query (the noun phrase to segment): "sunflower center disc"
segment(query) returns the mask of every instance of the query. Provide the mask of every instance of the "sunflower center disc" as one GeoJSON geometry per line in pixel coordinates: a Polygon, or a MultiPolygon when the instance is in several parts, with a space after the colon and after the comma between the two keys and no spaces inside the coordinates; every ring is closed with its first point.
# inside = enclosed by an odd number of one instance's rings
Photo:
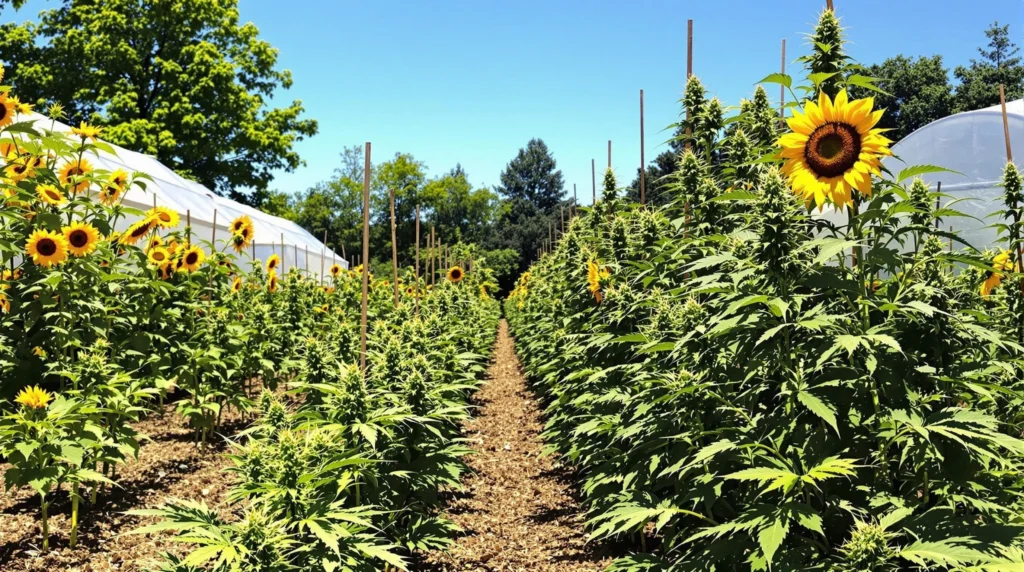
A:
{"type": "Polygon", "coordinates": [[[88,237],[85,232],[80,230],[76,230],[70,234],[69,239],[70,244],[77,248],[84,247],[88,242],[88,237]]]}
{"type": "Polygon", "coordinates": [[[805,158],[810,168],[820,177],[835,177],[840,176],[853,166],[856,162],[860,153],[861,143],[860,135],[853,126],[842,123],[827,123],[817,128],[811,135],[805,149],[805,158]]]}
{"type": "Polygon", "coordinates": [[[44,256],[51,256],[56,252],[57,248],[56,243],[51,239],[43,239],[37,243],[36,248],[39,253],[44,256]]]}

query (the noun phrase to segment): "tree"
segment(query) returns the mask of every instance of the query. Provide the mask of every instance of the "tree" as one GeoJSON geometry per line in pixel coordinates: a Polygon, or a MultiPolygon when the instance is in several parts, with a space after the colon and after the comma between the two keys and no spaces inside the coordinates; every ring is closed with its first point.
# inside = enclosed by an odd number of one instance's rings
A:
{"type": "Polygon", "coordinates": [[[989,41],[988,49],[978,48],[981,59],[972,59],[969,66],[958,66],[954,71],[954,75],[959,82],[955,90],[953,107],[955,112],[974,110],[999,104],[999,85],[1005,86],[1007,100],[1015,99],[1024,96],[1024,69],[1018,47],[1010,40],[1009,25],[1001,26],[996,22],[984,32],[989,41]]]}
{"type": "MultiPolygon", "coordinates": [[[[562,173],[557,168],[556,160],[541,139],[531,139],[528,143],[507,166],[500,176],[501,185],[496,189],[504,198],[498,213],[496,228],[489,234],[486,245],[490,249],[511,249],[521,253],[515,276],[526,270],[531,262],[536,258],[535,253],[549,234],[549,225],[553,225],[558,214],[558,207],[567,205],[562,199],[565,193],[562,173]]],[[[504,290],[512,286],[507,281],[500,284],[504,290]]]]}
{"type": "Polygon", "coordinates": [[[892,129],[885,135],[896,142],[921,127],[953,112],[953,97],[947,69],[943,64],[942,56],[910,58],[903,55],[897,55],[881,63],[868,66],[868,75],[878,79],[879,87],[887,93],[880,93],[863,88],[851,87],[851,96],[855,98],[874,97],[876,108],[885,108],[885,112],[877,127],[892,129]]]}
{"type": "Polygon", "coordinates": [[[468,242],[481,243],[488,235],[498,209],[499,199],[497,193],[485,188],[474,190],[460,164],[452,171],[427,183],[420,194],[421,205],[429,211],[430,222],[442,229],[448,237],[454,232],[456,236],[468,242]]]}
{"type": "Polygon", "coordinates": [[[60,6],[41,13],[39,22],[0,25],[0,60],[8,64],[9,82],[16,85],[25,102],[61,102],[72,121],[86,120],[104,126],[103,137],[110,142],[151,155],[178,172],[222,194],[246,201],[245,189],[266,190],[275,170],[292,170],[302,163],[293,144],[317,132],[316,121],[300,118],[304,108],[298,99],[285,107],[271,108],[267,102],[292,84],[290,71],[275,69],[278,51],[260,37],[253,23],[240,24],[236,0],[66,0],[60,6]]]}
{"type": "Polygon", "coordinates": [[[564,181],[561,171],[556,169],[556,162],[543,140],[534,138],[530,140],[525,148],[521,148],[515,158],[510,161],[500,177],[501,185],[497,190],[507,199],[523,199],[533,204],[544,213],[552,213],[563,199],[564,191],[564,181]]]}

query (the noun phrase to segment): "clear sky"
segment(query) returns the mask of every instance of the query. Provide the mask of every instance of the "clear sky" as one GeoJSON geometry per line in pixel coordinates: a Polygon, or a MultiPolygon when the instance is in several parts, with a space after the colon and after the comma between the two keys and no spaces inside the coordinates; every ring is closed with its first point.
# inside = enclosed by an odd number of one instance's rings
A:
{"type": "MultiPolygon", "coordinates": [[[[429,175],[441,174],[460,162],[475,185],[497,185],[502,168],[531,137],[541,137],[552,150],[570,191],[576,182],[582,202],[590,202],[590,159],[597,159],[599,183],[608,139],[613,140],[613,165],[623,185],[631,181],[639,162],[639,89],[645,90],[647,160],[665,149],[666,126],[676,120],[685,73],[687,19],[694,19],[694,70],[713,94],[729,106],[750,95],[757,80],[780,69],[780,41],[786,38],[790,73],[800,72],[794,60],[806,50],[806,39],[825,0],[414,0],[240,0],[242,20],[252,21],[280,52],[279,65],[292,71],[295,85],[280,97],[303,100],[308,116],[319,120],[320,133],[297,146],[308,165],[278,176],[273,187],[294,193],[330,176],[342,146],[372,142],[374,163],[406,151],[427,164],[429,175]]],[[[835,0],[836,9],[848,31],[850,54],[863,63],[876,63],[891,55],[943,55],[949,68],[977,56],[976,48],[985,42],[984,29],[995,20],[1010,24],[1014,41],[1024,47],[1024,0],[835,0]]],[[[39,2],[33,2],[14,17],[22,21],[36,13],[39,2]]],[[[768,93],[777,99],[779,90],[773,84],[768,93]]],[[[9,9],[0,20],[10,20],[9,9]]]]}

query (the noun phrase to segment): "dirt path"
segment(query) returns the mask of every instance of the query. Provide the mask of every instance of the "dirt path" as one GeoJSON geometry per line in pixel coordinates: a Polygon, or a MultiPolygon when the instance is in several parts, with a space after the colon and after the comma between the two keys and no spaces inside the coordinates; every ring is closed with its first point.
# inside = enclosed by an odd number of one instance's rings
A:
{"type": "Polygon", "coordinates": [[[542,441],[539,435],[542,429],[541,412],[521,373],[507,324],[502,321],[496,346],[496,357],[488,375],[488,381],[475,396],[475,404],[480,407],[473,419],[465,424],[465,433],[476,453],[467,460],[475,473],[466,479],[467,490],[450,503],[447,513],[466,532],[447,553],[430,553],[424,569],[439,571],[601,571],[609,561],[587,544],[583,528],[584,516],[572,493],[570,481],[549,456],[541,458],[542,441]]]}

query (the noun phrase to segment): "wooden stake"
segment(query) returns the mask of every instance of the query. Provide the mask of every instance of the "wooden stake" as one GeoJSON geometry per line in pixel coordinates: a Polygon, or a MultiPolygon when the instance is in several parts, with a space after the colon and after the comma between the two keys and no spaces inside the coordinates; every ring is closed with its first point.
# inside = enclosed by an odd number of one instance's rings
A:
{"type": "Polygon", "coordinates": [[[191,227],[190,209],[186,209],[186,233],[185,244],[187,248],[190,245],[191,227]]]}
{"type": "Polygon", "coordinates": [[[592,159],[592,207],[596,202],[596,178],[595,161],[596,160],[592,159]]]}
{"type": "Polygon", "coordinates": [[[419,310],[420,289],[418,280],[419,268],[420,227],[420,206],[416,205],[415,224],[415,255],[414,278],[415,310],[418,316],[419,310]]]}
{"type": "Polygon", "coordinates": [[[828,10],[833,11],[834,11],[834,9],[833,0],[826,0],[827,8],[828,10]]]}
{"type": "Polygon", "coordinates": [[[565,234],[565,217],[564,208],[561,204],[560,207],[561,229],[561,234],[565,234]]]}
{"type": "MultiPolygon", "coordinates": [[[[687,25],[687,67],[686,72],[687,84],[689,79],[693,74],[693,20],[688,18],[687,25]]],[[[691,131],[689,124],[690,118],[689,113],[689,109],[686,109],[685,120],[686,118],[687,123],[685,149],[689,150],[691,145],[690,143],[691,131]]]]}
{"type": "Polygon", "coordinates": [[[324,237],[322,243],[321,261],[320,270],[319,274],[321,282],[324,280],[325,276],[324,270],[325,266],[326,251],[327,241],[327,232],[325,229],[324,233],[324,237]]]}
{"type": "MultiPolygon", "coordinates": [[[[371,142],[365,142],[364,169],[363,202],[363,222],[362,255],[364,260],[369,259],[369,224],[371,157],[371,142]]],[[[360,367],[365,377],[367,370],[367,343],[368,309],[368,265],[363,264],[362,273],[361,309],[360,367]]]]}
{"type": "Polygon", "coordinates": [[[1004,86],[1000,85],[999,89],[1000,95],[1000,101],[1004,132],[1005,143],[1007,162],[1009,163],[1013,162],[1010,134],[1007,112],[1004,86]]]}
{"type": "Polygon", "coordinates": [[[213,223],[211,233],[211,242],[212,248],[215,252],[217,250],[216,243],[217,218],[218,214],[218,211],[219,210],[215,209],[213,215],[213,223]]]}
{"type": "MultiPolygon", "coordinates": [[[[1012,163],[1013,161],[1009,125],[1007,112],[1004,86],[1001,84],[999,89],[1002,120],[1004,129],[1004,133],[1007,163],[1012,163]]],[[[1018,239],[1016,258],[1013,267],[1018,269],[1024,260],[1024,249],[1018,239]]],[[[1014,231],[1010,236],[1019,239],[1020,218],[1016,207],[1014,210],[1014,231]]],[[[1024,278],[1020,283],[1021,295],[1024,296],[1024,278]]],[[[1020,205],[1013,205],[1019,208],[1020,205]]]]}
{"type": "Polygon", "coordinates": [[[305,245],[305,255],[304,268],[307,275],[307,276],[312,273],[310,273],[309,264],[309,249],[308,245],[309,244],[305,245]]]}
{"type": "Polygon", "coordinates": [[[435,259],[437,246],[436,231],[436,227],[432,225],[431,230],[431,239],[432,249],[430,258],[431,280],[430,279],[432,287],[435,283],[436,266],[435,259]]]}
{"type": "MultiPolygon", "coordinates": [[[[780,84],[780,119],[785,120],[785,86],[780,84]]],[[[784,76],[786,72],[786,39],[782,38],[781,61],[781,72],[784,76]]]]}
{"type": "Polygon", "coordinates": [[[612,142],[610,139],[608,142],[608,153],[607,151],[608,159],[608,169],[612,169],[612,142]]]}
{"type": "Polygon", "coordinates": [[[640,91],[640,199],[641,205],[645,205],[645,161],[644,152],[645,148],[644,141],[644,93],[642,88],[640,91]]]}
{"type": "Polygon", "coordinates": [[[389,189],[390,204],[391,226],[392,248],[393,272],[393,284],[394,302],[396,309],[399,304],[398,267],[397,260],[397,243],[396,232],[395,209],[395,193],[394,189],[389,189]]]}
{"type": "MultiPolygon", "coordinates": [[[[940,202],[940,197],[937,196],[936,199],[935,210],[939,210],[941,205],[940,202]]],[[[937,193],[941,193],[941,181],[937,183],[937,193]]],[[[938,229],[939,227],[939,221],[937,216],[935,222],[935,228],[938,229]]]]}
{"type": "Polygon", "coordinates": [[[576,185],[574,182],[573,187],[573,206],[572,210],[570,214],[570,218],[574,217],[575,212],[575,208],[578,204],[577,193],[576,189],[576,185]]]}
{"type": "Polygon", "coordinates": [[[282,232],[280,235],[281,260],[281,274],[283,275],[285,271],[285,259],[286,257],[284,240],[282,232]]]}

